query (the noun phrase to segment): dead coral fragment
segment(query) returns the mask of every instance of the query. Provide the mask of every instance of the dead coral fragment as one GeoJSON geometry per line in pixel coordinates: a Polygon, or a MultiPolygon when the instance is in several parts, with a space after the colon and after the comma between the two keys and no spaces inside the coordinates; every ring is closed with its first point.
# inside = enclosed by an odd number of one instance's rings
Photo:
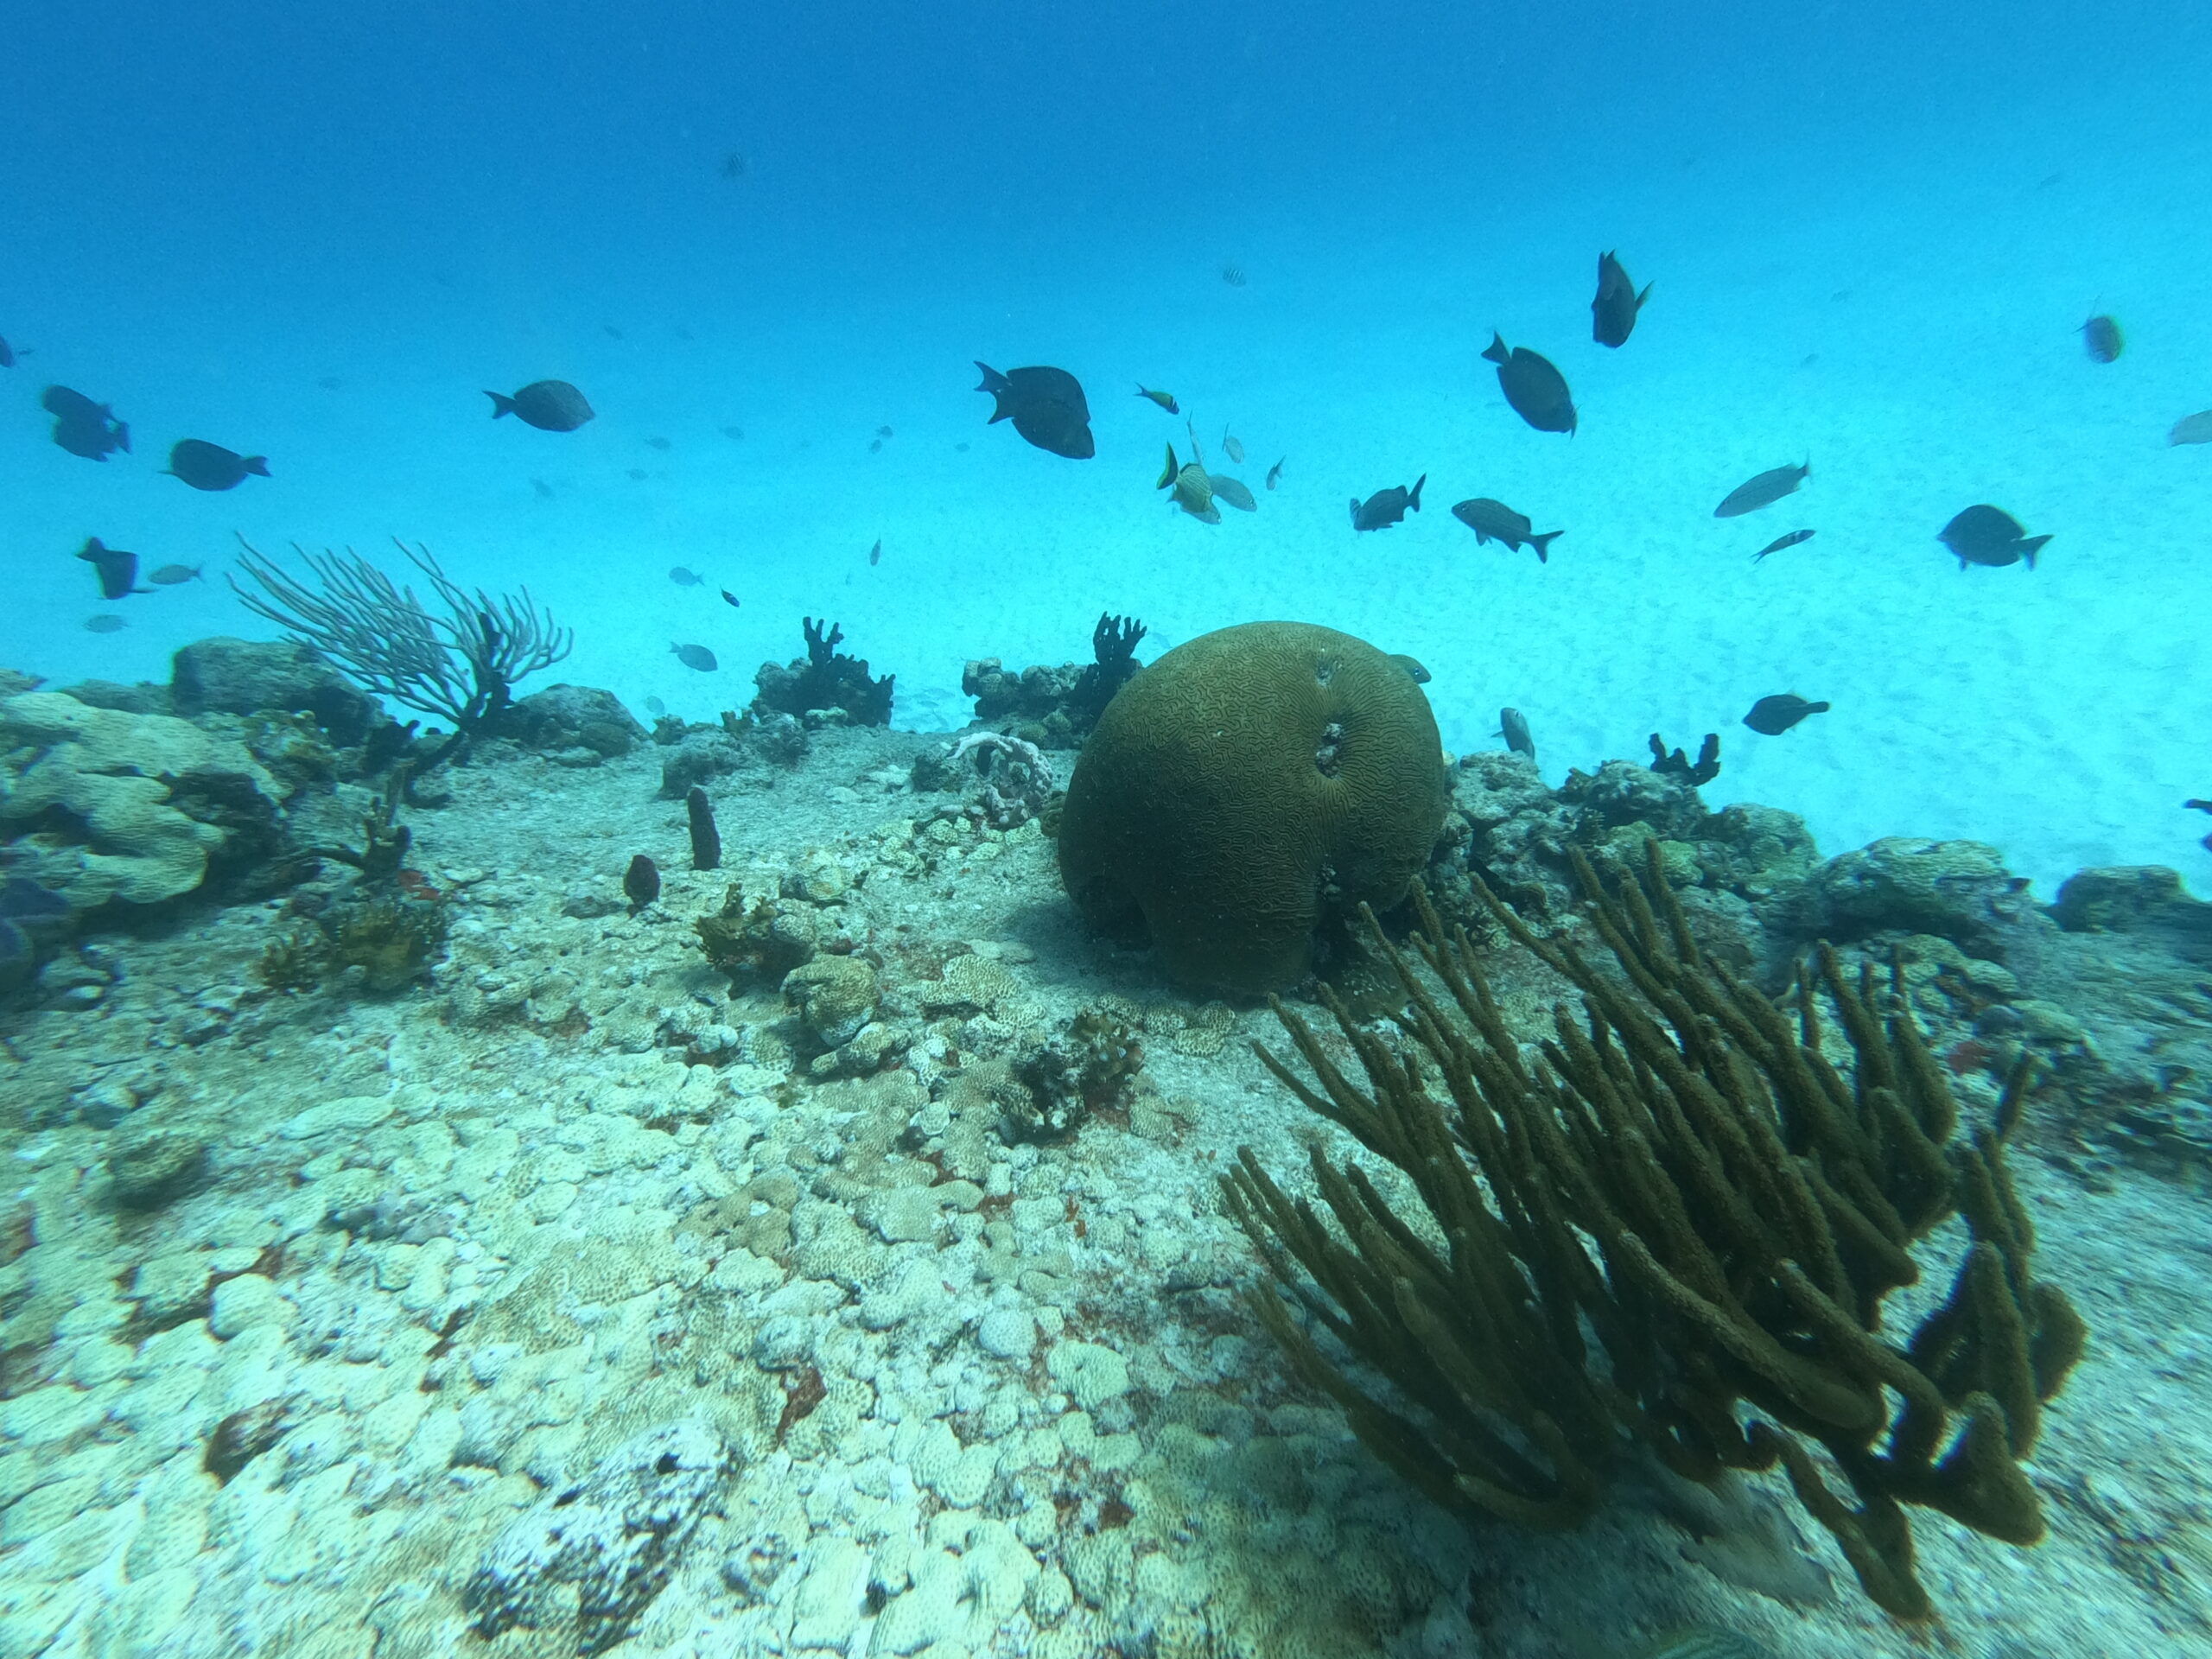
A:
{"type": "Polygon", "coordinates": [[[1095,1111],[1122,1106],[1143,1063],[1142,1042],[1122,1022],[1094,1008],[1078,1014],[1064,1033],[1035,1046],[1013,1063],[1013,1075],[1022,1089],[1007,1093],[1001,1127],[1003,1136],[1011,1142],[1063,1141],[1073,1135],[1095,1111]]]}
{"type": "Polygon", "coordinates": [[[334,980],[353,977],[363,989],[378,995],[396,992],[424,977],[442,955],[451,921],[442,899],[397,890],[372,891],[333,904],[306,925],[276,935],[266,948],[257,973],[273,989],[308,992],[334,980]]]}
{"type": "Polygon", "coordinates": [[[1447,935],[1423,895],[1414,945],[1432,979],[1368,925],[1410,1001],[1395,1040],[1359,1024],[1332,992],[1323,995],[1368,1078],[1357,1088],[1303,1020],[1275,1006],[1318,1090],[1268,1052],[1261,1058],[1301,1099],[1405,1173],[1421,1205],[1394,1205],[1357,1166],[1312,1165],[1334,1227],[1278,1187],[1248,1148],[1224,1185],[1230,1208],[1289,1296],[1258,1291],[1252,1304],[1309,1382],[1335,1396],[1367,1445],[1439,1503],[1552,1529],[1576,1525],[1593,1511],[1624,1432],[1692,1479],[1783,1464],[1804,1507],[1833,1532],[1872,1599],[1900,1618],[1932,1612],[1916,1573],[1907,1505],[1935,1509],[1987,1535],[2024,1545],[2042,1535],[2040,1501],[2019,1466],[2086,1337],[2064,1294],[2031,1276],[2032,1232],[2001,1156],[2029,1080],[2016,1070],[1993,1127],[1953,1144],[1955,1104],[1893,978],[1886,998],[1824,948],[1795,995],[1796,1020],[1699,954],[1653,846],[1645,878],[1608,899],[1586,858],[1573,855],[1587,915],[1627,977],[1601,975],[1569,944],[1538,938],[1484,887],[1478,893],[1497,923],[1582,992],[1584,1019],[1559,1007],[1539,1065],[1525,1062],[1460,928],[1447,935]],[[1910,1247],[1956,1213],[1973,1240],[1949,1298],[1901,1347],[1878,1332],[1883,1299],[1918,1275],[1910,1247]],[[1852,1054],[1848,1079],[1823,1054],[1825,1002],[1852,1054]],[[1849,1494],[1831,1488],[1814,1446],[1840,1470],[1849,1494]]]}

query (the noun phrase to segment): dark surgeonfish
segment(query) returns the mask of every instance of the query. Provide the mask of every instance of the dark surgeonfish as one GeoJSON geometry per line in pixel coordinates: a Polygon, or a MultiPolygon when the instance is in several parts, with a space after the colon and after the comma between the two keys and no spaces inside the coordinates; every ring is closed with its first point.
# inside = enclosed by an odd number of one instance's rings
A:
{"type": "Polygon", "coordinates": [[[1713,512],[1716,518],[1732,518],[1760,509],[1796,491],[1809,474],[1809,461],[1798,466],[1785,466],[1762,472],[1729,493],[1713,512]]]}
{"type": "Polygon", "coordinates": [[[1421,508],[1420,497],[1427,478],[1424,473],[1412,487],[1394,486],[1374,493],[1363,502],[1355,498],[1351,500],[1351,520],[1356,531],[1376,531],[1402,523],[1408,511],[1418,512],[1421,508]]]}
{"type": "Polygon", "coordinates": [[[525,423],[542,430],[559,432],[573,431],[594,418],[594,413],[583,394],[574,385],[563,380],[550,379],[527,384],[510,397],[488,391],[484,393],[493,401],[493,419],[512,414],[525,423]]]}
{"type": "Polygon", "coordinates": [[[1154,487],[1171,490],[1171,503],[1204,523],[1218,524],[1222,516],[1214,504],[1214,491],[1211,477],[1198,461],[1179,464],[1171,442],[1166,448],[1165,469],[1154,487]]]}
{"type": "Polygon", "coordinates": [[[2080,327],[2087,353],[2092,360],[2101,364],[2108,364],[2116,360],[2124,349],[2124,340],[2120,328],[2114,319],[2106,314],[2089,317],[2080,327]]]}
{"type": "Polygon", "coordinates": [[[1777,694],[1759,698],[1752,706],[1743,722],[1747,728],[1765,735],[1780,735],[1809,715],[1827,711],[1832,705],[1827,701],[1812,702],[1793,694],[1777,694]]]}
{"type": "Polygon", "coordinates": [[[671,650],[686,667],[700,672],[715,672],[718,667],[718,659],[709,649],[697,644],[671,644],[671,650]]]}
{"type": "Polygon", "coordinates": [[[1547,359],[1527,347],[1510,348],[1494,330],[1493,343],[1481,353],[1484,359],[1497,365],[1499,385],[1509,404],[1529,426],[1540,431],[1574,433],[1580,422],[1564,375],[1547,359]]]}
{"type": "Polygon", "coordinates": [[[129,454],[130,443],[128,424],[114,417],[111,406],[98,403],[66,385],[48,385],[41,397],[41,406],[54,417],[52,441],[68,452],[87,459],[104,461],[108,454],[118,450],[129,454]]]}
{"type": "Polygon", "coordinates": [[[1087,401],[1077,378],[1064,370],[1049,366],[1023,366],[1003,375],[979,360],[976,365],[984,378],[976,390],[994,394],[995,411],[987,424],[1010,419],[1018,435],[1034,447],[1072,460],[1094,457],[1096,442],[1090,429],[1087,401]]]}
{"type": "Polygon", "coordinates": [[[139,556],[132,552],[108,548],[98,537],[91,537],[75,556],[93,565],[103,599],[111,601],[137,594],[151,593],[152,589],[136,587],[139,556]]]}
{"type": "Polygon", "coordinates": [[[1456,504],[1451,510],[1454,517],[1476,532],[1478,545],[1495,540],[1514,551],[1526,544],[1535,550],[1541,563],[1548,563],[1548,544],[1563,532],[1533,533],[1531,519],[1492,498],[1475,498],[1456,504]]]}
{"type": "Polygon", "coordinates": [[[1499,734],[1511,752],[1521,753],[1535,762],[1537,757],[1529,727],[1525,716],[1516,709],[1507,707],[1501,709],[1501,725],[1499,734]]]}
{"type": "MultiPolygon", "coordinates": [[[[11,368],[17,365],[20,353],[3,337],[0,337],[0,368],[11,368]]],[[[29,348],[23,348],[23,354],[27,354],[29,348]]]]}
{"type": "Polygon", "coordinates": [[[265,457],[241,455],[224,447],[197,439],[183,439],[172,445],[168,472],[197,490],[220,493],[234,488],[250,475],[270,477],[265,457]]]}
{"type": "Polygon", "coordinates": [[[1794,531],[1777,538],[1752,556],[1755,563],[1762,561],[1772,554],[1802,543],[1812,538],[1815,532],[1813,529],[1807,528],[1794,531]]]}
{"type": "Polygon", "coordinates": [[[1599,262],[1597,292],[1591,307],[1593,317],[1593,339],[1601,345],[1616,348],[1624,344],[1633,330],[1641,306],[1648,300],[1651,290],[1649,283],[1639,293],[1612,251],[1603,252],[1599,262]]]}
{"type": "Polygon", "coordinates": [[[2009,512],[1983,503],[1964,509],[1945,526],[1937,537],[1959,558],[1962,571],[1968,564],[2000,568],[2024,561],[2031,571],[2036,566],[2037,551],[2051,538],[2049,534],[2029,537],[2022,526],[2009,512]]]}

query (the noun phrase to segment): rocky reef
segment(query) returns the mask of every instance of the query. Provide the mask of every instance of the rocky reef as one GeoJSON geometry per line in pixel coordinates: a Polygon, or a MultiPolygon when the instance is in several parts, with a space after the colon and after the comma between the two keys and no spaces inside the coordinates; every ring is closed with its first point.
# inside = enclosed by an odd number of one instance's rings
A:
{"type": "Polygon", "coordinates": [[[763,664],[755,675],[757,692],[751,709],[757,719],[779,715],[820,723],[833,714],[857,726],[884,726],[889,723],[893,696],[893,676],[871,677],[867,661],[835,650],[844,638],[840,626],[804,618],[806,656],[784,665],[763,664]]]}
{"type": "Polygon", "coordinates": [[[998,658],[972,659],[964,666],[962,691],[974,699],[976,720],[1043,749],[1077,748],[1096,723],[1109,702],[1141,667],[1134,654],[1148,630],[1134,618],[1103,613],[1093,630],[1091,663],[1030,666],[1017,671],[1006,670],[998,658]]]}

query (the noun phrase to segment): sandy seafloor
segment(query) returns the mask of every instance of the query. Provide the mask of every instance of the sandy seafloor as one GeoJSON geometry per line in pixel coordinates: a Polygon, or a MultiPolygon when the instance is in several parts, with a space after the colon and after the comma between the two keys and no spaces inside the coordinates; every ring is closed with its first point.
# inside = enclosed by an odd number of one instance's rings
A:
{"type": "MultiPolygon", "coordinates": [[[[729,1465],[619,1655],[1419,1656],[1593,1659],[1687,1624],[1741,1630],[1790,1659],[2061,1659],[2200,1653],[2212,1639],[2212,1316],[2198,1290],[2212,1235],[2202,1188],[2068,1150],[2069,1135],[2037,1125],[2012,1161],[2042,1239],[2036,1270],[2076,1298],[2095,1338],[2031,1460],[2051,1535],[2024,1552],[1917,1515],[1922,1571],[1943,1621],[1901,1629],[1864,1600],[1828,1540],[1765,1481],[1691,1535],[1683,1503],[1630,1471],[1591,1526],[1555,1538],[1449,1518],[1413,1497],[1285,1367],[1236,1299],[1257,1264],[1218,1208],[1215,1175],[1243,1144],[1289,1177],[1316,1128],[1249,1053],[1273,1021],[1169,992],[1144,955],[1103,949],[1075,926],[1038,830],[924,832],[904,773],[926,738],[825,733],[798,771],[750,772],[721,788],[724,869],[690,871],[680,807],[657,798],[658,748],[580,772],[525,756],[450,772],[451,804],[413,814],[416,863],[455,909],[450,953],[429,982],[387,999],[271,995],[256,978],[276,905],[189,914],[153,938],[104,941],[123,976],[94,1011],[53,1006],[10,1019],[6,1090],[29,1128],[11,1144],[5,1289],[19,1341],[0,1418],[0,1653],[63,1656],[575,1654],[574,1625],[467,1636],[462,1589],[503,1529],[553,1502],[640,1432],[683,1423],[729,1465]],[[882,961],[883,1014],[918,1045],[872,1078],[819,1080],[792,1068],[779,999],[709,969],[690,925],[734,880],[753,894],[802,893],[882,961]],[[1092,1120],[1068,1145],[1007,1146],[958,1095],[963,1065],[1085,1007],[1109,1008],[1141,1032],[1146,1071],[1126,1113],[1092,1120]],[[147,1214],[113,1204],[107,1163],[124,1140],[151,1130],[207,1147],[205,1183],[147,1214]],[[208,1437],[234,1414],[267,1410],[286,1431],[222,1484],[207,1470],[208,1437]],[[667,872],[660,900],[633,917],[614,898],[619,870],[642,849],[667,872]]],[[[1512,1016],[1532,1031],[1552,988],[1498,961],[1512,1016]]],[[[1932,1241],[1929,1283],[1947,1283],[1959,1238],[1932,1241]]],[[[1988,1109],[1986,1081],[1964,1080],[1969,1112],[1988,1109]]]]}
{"type": "Polygon", "coordinates": [[[2202,664],[2212,447],[2168,448],[2171,423],[2212,404],[2206,146],[2152,79],[2140,93],[2089,87],[2050,105],[1901,111],[1898,135],[1854,151],[1795,133],[1784,110],[1755,145],[1618,132],[1635,165],[1608,169],[1602,142],[1573,166],[1440,168],[1414,200],[1326,180],[1300,207],[1241,193],[1233,166],[1195,168],[1204,211],[1140,225],[1080,208],[949,199],[940,229],[842,226],[776,176],[679,181],[639,200],[635,245],[597,223],[456,222],[441,254],[395,263],[366,227],[333,222],[267,261],[223,250],[135,289],[91,238],[12,303],[10,335],[36,347],[0,391],[62,380],[115,401],[140,447],[98,467],[55,449],[29,406],[3,423],[10,584],[0,654],[54,677],[163,678],[166,652],[190,638],[260,629],[215,582],[242,531],[264,547],[424,541],[469,581],[529,584],[579,636],[563,677],[700,718],[742,702],[753,666],[793,655],[801,613],[841,620],[855,652],[899,677],[902,725],[957,727],[962,663],[1079,658],[1102,609],[1143,617],[1160,644],[1260,617],[1326,621],[1423,659],[1447,744],[1481,747],[1509,704],[1529,717],[1548,772],[1719,731],[1727,762],[1714,797],[1786,804],[1834,850],[1897,831],[1987,840],[2045,892],[2083,865],[2163,861],[2202,886],[2203,734],[2212,720],[2202,664]],[[971,360],[1065,365],[1088,386],[1100,454],[1071,463],[986,427],[971,360]],[[1134,396],[1139,380],[1177,393],[1218,467],[1224,428],[1244,442],[1249,484],[1282,457],[1282,487],[1216,528],[1181,518],[1152,488],[1167,440],[1187,455],[1184,426],[1134,396]],[[154,563],[207,563],[212,582],[127,601],[124,632],[83,634],[92,584],[68,556],[92,532],[154,563]],[[1477,355],[1495,327],[1561,364],[1584,416],[1573,439],[1528,430],[1477,355]],[[1983,500],[2054,537],[2039,569],[1960,569],[1934,537],[1955,512],[1983,500]],[[481,392],[550,374],[583,386],[600,416],[574,435],[491,423],[481,392]],[[203,497],[156,474],[168,441],[191,433],[270,455],[275,479],[203,497]],[[1595,252],[1610,246],[1656,293],[1628,346],[1608,353],[1588,338],[1595,252]],[[1447,509],[1472,495],[1500,497],[1562,535],[1549,565],[1476,543],[1447,509]],[[1712,507],[1751,473],[1809,458],[1803,492],[1750,518],[1716,522],[1712,507]],[[1386,533],[1354,535],[1347,500],[1427,474],[1424,512],[1386,533]],[[1778,740],[1738,723],[1756,697],[1789,690],[1835,706],[1778,740]],[[2114,365],[2089,362],[2075,330],[2096,309],[2120,318],[2129,346],[2114,365]],[[673,641],[709,645],[721,671],[694,676],[668,653],[673,641]],[[1800,525],[1816,538],[1755,567],[1753,551],[1800,525]]]}

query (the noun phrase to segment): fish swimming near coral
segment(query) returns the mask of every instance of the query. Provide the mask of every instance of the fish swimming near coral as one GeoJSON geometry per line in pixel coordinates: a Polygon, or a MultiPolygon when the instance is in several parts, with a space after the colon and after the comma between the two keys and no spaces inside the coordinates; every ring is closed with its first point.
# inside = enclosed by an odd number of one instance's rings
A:
{"type": "Polygon", "coordinates": [[[1770,505],[1796,492],[1809,475],[1809,461],[1801,465],[1779,467],[1760,473],[1731,491],[1714,510],[1714,518],[1728,518],[1744,515],[1770,505]]]}
{"type": "Polygon", "coordinates": [[[2169,444],[2174,446],[2212,443],[2212,410],[2205,410],[2183,418],[2171,428],[2169,434],[2169,444]]]}
{"type": "Polygon", "coordinates": [[[1350,509],[1351,523],[1356,531],[1369,531],[1390,527],[1402,521],[1408,511],[1420,512],[1421,492],[1427,480],[1424,473],[1412,487],[1395,486],[1375,493],[1363,502],[1357,498],[1351,499],[1350,509]]]}
{"type": "Polygon", "coordinates": [[[1451,510],[1454,517],[1476,532],[1478,545],[1495,540],[1514,551],[1525,545],[1534,549],[1541,563],[1548,563],[1548,545],[1563,531],[1534,533],[1529,518],[1491,498],[1474,498],[1456,504],[1451,510]]]}
{"type": "Polygon", "coordinates": [[[1095,441],[1090,429],[1087,400],[1075,376],[1062,369],[1042,365],[1024,367],[1002,374],[978,360],[976,365],[984,378],[976,390],[992,393],[995,408],[987,424],[1010,419],[1018,435],[1034,447],[1069,459],[1088,459],[1095,455],[1095,441]]]}
{"type": "Polygon", "coordinates": [[[1172,393],[1147,388],[1140,384],[1136,390],[1136,395],[1154,404],[1164,411],[1171,415],[1180,413],[1179,403],[1172,393]]]}
{"type": "Polygon", "coordinates": [[[1501,709],[1499,735],[1506,743],[1510,751],[1523,755],[1533,762],[1536,760],[1536,751],[1527,718],[1517,709],[1509,706],[1501,709]]]}
{"type": "Polygon", "coordinates": [[[1793,694],[1777,694],[1758,699],[1742,722],[1748,728],[1764,735],[1780,735],[1808,716],[1829,710],[1832,705],[1827,701],[1812,702],[1793,694]]]}
{"type": "Polygon", "coordinates": [[[2094,362],[2106,365],[2115,361],[2124,350],[2124,338],[2117,321],[2109,315],[2099,315],[2089,318],[2080,327],[2087,354],[2094,362]]]}
{"type": "Polygon", "coordinates": [[[1652,289],[1649,283],[1638,293],[1612,251],[1599,256],[1597,291],[1591,306],[1593,317],[1593,339],[1599,344],[1616,348],[1624,344],[1634,328],[1640,308],[1649,298],[1652,289]]]}
{"type": "Polygon", "coordinates": [[[129,424],[114,417],[111,405],[98,403],[70,387],[55,385],[47,387],[41,397],[41,406],[55,418],[51,435],[54,444],[79,457],[102,461],[113,451],[130,452],[129,424]]]}
{"type": "Polygon", "coordinates": [[[1565,377],[1549,359],[1526,347],[1508,348],[1501,336],[1494,331],[1493,343],[1480,354],[1496,365],[1500,387],[1510,407],[1535,430],[1574,434],[1580,421],[1565,377]]]}
{"type": "Polygon", "coordinates": [[[204,582],[204,565],[187,567],[181,564],[172,563],[164,565],[152,571],[147,578],[153,583],[162,586],[175,586],[196,580],[204,582]]]}
{"type": "Polygon", "coordinates": [[[153,590],[135,586],[139,563],[137,554],[106,547],[99,537],[91,537],[75,556],[93,565],[103,599],[111,601],[153,590]]]}
{"type": "Polygon", "coordinates": [[[710,673],[718,671],[718,660],[711,650],[697,644],[671,644],[671,652],[687,667],[700,672],[710,673]]]}
{"type": "Polygon", "coordinates": [[[1154,488],[1171,490],[1171,502],[1189,515],[1208,524],[1219,524],[1222,517],[1214,504],[1214,492],[1211,477],[1198,461],[1179,464],[1171,442],[1166,448],[1165,468],[1154,488]]]}
{"type": "Polygon", "coordinates": [[[172,446],[167,473],[197,490],[213,493],[232,490],[248,476],[270,477],[265,456],[242,454],[217,444],[197,439],[182,439],[172,446]]]}
{"type": "Polygon", "coordinates": [[[1806,528],[1789,532],[1777,538],[1751,556],[1756,563],[1775,553],[1802,543],[1812,538],[1815,532],[1813,529],[1806,528]]]}
{"type": "Polygon", "coordinates": [[[554,378],[527,384],[511,396],[486,391],[486,394],[493,403],[493,416],[494,420],[512,414],[524,423],[539,429],[554,432],[573,432],[594,417],[594,412],[583,393],[572,384],[554,378]]]}
{"type": "Polygon", "coordinates": [[[2018,520],[1999,508],[1984,503],[1962,510],[1939,533],[1938,539],[1959,558],[1961,570],[1970,564],[2000,568],[2024,562],[2031,571],[2036,568],[2037,552],[2052,538],[2049,534],[2029,537],[2018,520]]]}

